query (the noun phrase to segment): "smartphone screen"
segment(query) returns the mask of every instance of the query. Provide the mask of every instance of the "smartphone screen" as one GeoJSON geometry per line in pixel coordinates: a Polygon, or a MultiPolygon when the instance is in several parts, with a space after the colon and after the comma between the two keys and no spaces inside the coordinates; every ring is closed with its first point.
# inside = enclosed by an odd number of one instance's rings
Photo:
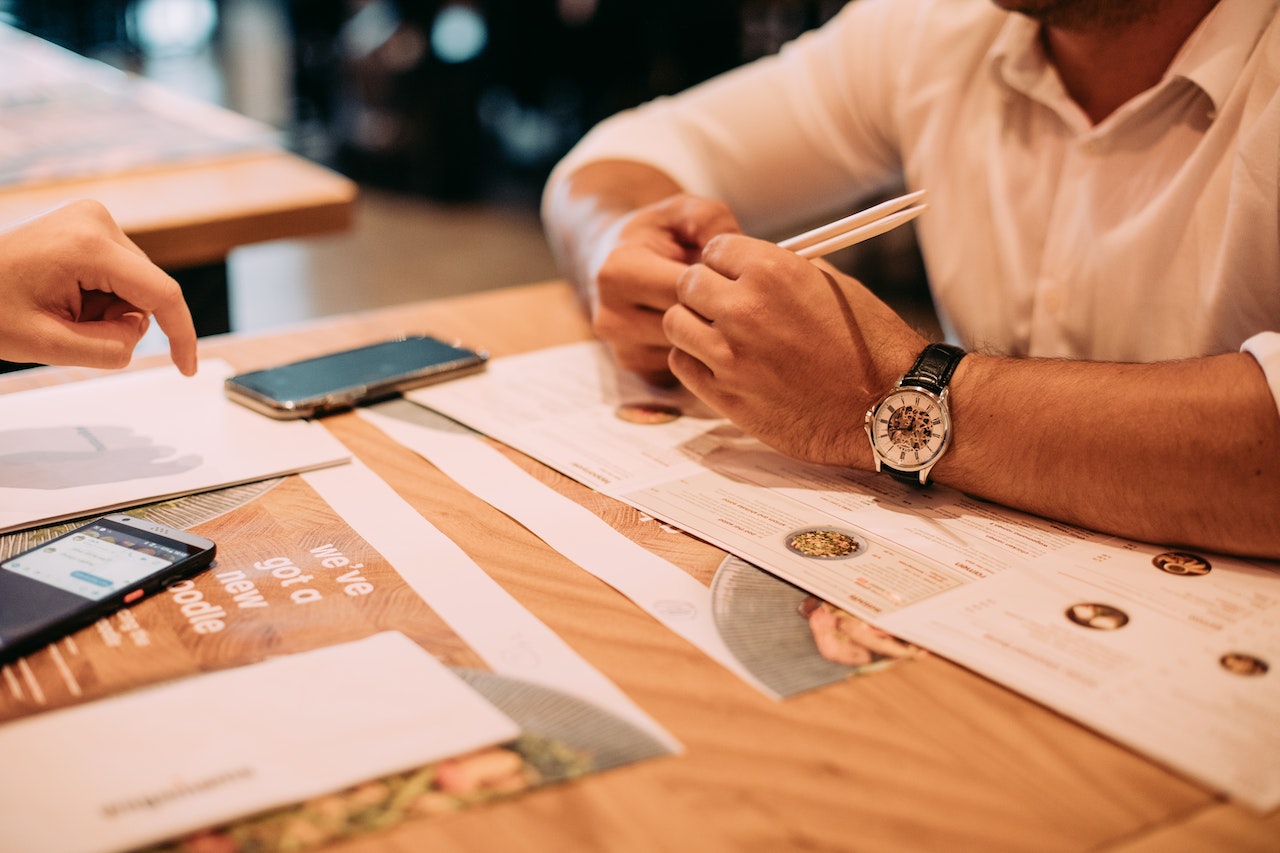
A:
{"type": "Polygon", "coordinates": [[[209,539],[123,514],[114,514],[83,525],[0,563],[0,660],[9,659],[32,650],[81,627],[123,605],[210,564],[216,547],[209,539]]]}
{"type": "Polygon", "coordinates": [[[338,410],[391,395],[410,388],[481,369],[487,360],[487,355],[427,336],[415,336],[352,349],[234,376],[226,381],[225,388],[230,398],[277,418],[306,417],[338,410]]]}

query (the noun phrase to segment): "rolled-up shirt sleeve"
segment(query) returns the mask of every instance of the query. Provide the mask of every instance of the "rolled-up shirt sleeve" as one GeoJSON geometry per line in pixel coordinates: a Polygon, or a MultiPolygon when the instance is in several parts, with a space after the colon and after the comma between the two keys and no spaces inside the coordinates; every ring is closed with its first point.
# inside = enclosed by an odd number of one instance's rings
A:
{"type": "Polygon", "coordinates": [[[1269,331],[1254,335],[1246,340],[1241,347],[1241,350],[1250,354],[1257,360],[1263,372],[1278,410],[1280,412],[1280,332],[1269,331]]]}

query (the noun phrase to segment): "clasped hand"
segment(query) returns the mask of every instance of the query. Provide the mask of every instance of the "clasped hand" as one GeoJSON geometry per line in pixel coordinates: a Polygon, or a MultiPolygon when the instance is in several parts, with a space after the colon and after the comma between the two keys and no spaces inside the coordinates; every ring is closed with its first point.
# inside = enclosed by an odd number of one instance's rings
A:
{"type": "Polygon", "coordinates": [[[927,342],[858,281],[821,262],[808,261],[769,242],[741,235],[733,216],[719,203],[679,196],[642,209],[619,222],[595,277],[596,295],[593,314],[597,334],[611,346],[621,366],[656,382],[673,378],[745,431],[787,455],[814,462],[869,467],[872,460],[862,428],[862,413],[904,373],[927,342]]]}

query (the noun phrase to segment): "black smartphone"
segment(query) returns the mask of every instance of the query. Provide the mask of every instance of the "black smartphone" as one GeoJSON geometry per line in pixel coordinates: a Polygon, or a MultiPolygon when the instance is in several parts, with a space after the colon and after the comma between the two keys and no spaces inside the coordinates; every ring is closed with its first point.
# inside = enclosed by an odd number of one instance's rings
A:
{"type": "Polygon", "coordinates": [[[225,382],[225,390],[229,398],[277,419],[314,417],[389,397],[405,390],[480,370],[487,362],[488,354],[426,336],[412,336],[346,350],[230,377],[225,382]]]}
{"type": "Polygon", "coordinates": [[[0,662],[6,662],[35,650],[161,588],[210,566],[217,550],[213,540],[122,513],[111,514],[75,528],[0,563],[0,662]]]}

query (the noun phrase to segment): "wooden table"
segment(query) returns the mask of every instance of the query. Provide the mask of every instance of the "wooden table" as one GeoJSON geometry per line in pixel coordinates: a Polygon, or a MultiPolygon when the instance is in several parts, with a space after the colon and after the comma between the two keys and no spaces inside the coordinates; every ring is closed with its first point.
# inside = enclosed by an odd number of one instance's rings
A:
{"type": "MultiPolygon", "coordinates": [[[[471,495],[350,412],[325,422],[355,453],[518,599],[685,745],[685,754],[643,762],[442,818],[411,820],[386,833],[353,839],[325,849],[353,853],[434,850],[467,851],[867,851],[1165,851],[1280,851],[1280,813],[1262,816],[1228,802],[1045,708],[935,655],[779,702],[765,698],[508,518],[471,495]]],[[[549,282],[317,321],[269,336],[219,336],[201,341],[203,357],[222,357],[243,370],[409,331],[431,332],[487,347],[497,357],[587,338],[590,332],[568,285],[549,282]]],[[[514,451],[508,453],[524,468],[633,536],[643,527],[636,511],[588,490],[514,451]]],[[[648,545],[677,564],[703,572],[718,566],[724,552],[691,537],[676,535],[648,545]]],[[[100,374],[94,370],[44,368],[0,379],[0,393],[100,374]]],[[[135,366],[152,366],[164,360],[152,355],[135,366]]]]}
{"type": "Polygon", "coordinates": [[[124,229],[155,263],[171,271],[224,261],[232,249],[250,243],[342,231],[350,226],[357,190],[353,181],[284,150],[249,153],[215,161],[188,165],[174,165],[102,177],[63,180],[56,183],[0,187],[0,224],[15,221],[72,199],[87,197],[103,202],[124,229]]]}
{"type": "MultiPolygon", "coordinates": [[[[277,147],[256,145],[224,154],[160,162],[142,162],[121,158],[130,165],[98,172],[78,168],[67,175],[0,185],[0,225],[22,219],[72,199],[93,198],[103,203],[128,234],[157,263],[183,283],[200,335],[230,331],[225,261],[233,248],[251,243],[341,231],[351,226],[357,185],[345,177],[277,147]]],[[[0,26],[0,94],[22,107],[24,100],[82,97],[75,83],[113,93],[131,87],[163,108],[191,119],[193,130],[246,121],[225,111],[175,94],[156,91],[157,87],[8,27],[0,26]]],[[[76,135],[75,107],[65,109],[47,108],[55,140],[76,135]]],[[[129,134],[112,125],[115,134],[103,143],[107,160],[120,155],[111,147],[129,134]]],[[[101,113],[86,119],[90,145],[93,131],[104,131],[101,113]]],[[[125,110],[122,122],[137,118],[125,110]]],[[[85,149],[77,150],[77,167],[85,149]]],[[[30,122],[30,113],[16,113],[30,122]]]]}

